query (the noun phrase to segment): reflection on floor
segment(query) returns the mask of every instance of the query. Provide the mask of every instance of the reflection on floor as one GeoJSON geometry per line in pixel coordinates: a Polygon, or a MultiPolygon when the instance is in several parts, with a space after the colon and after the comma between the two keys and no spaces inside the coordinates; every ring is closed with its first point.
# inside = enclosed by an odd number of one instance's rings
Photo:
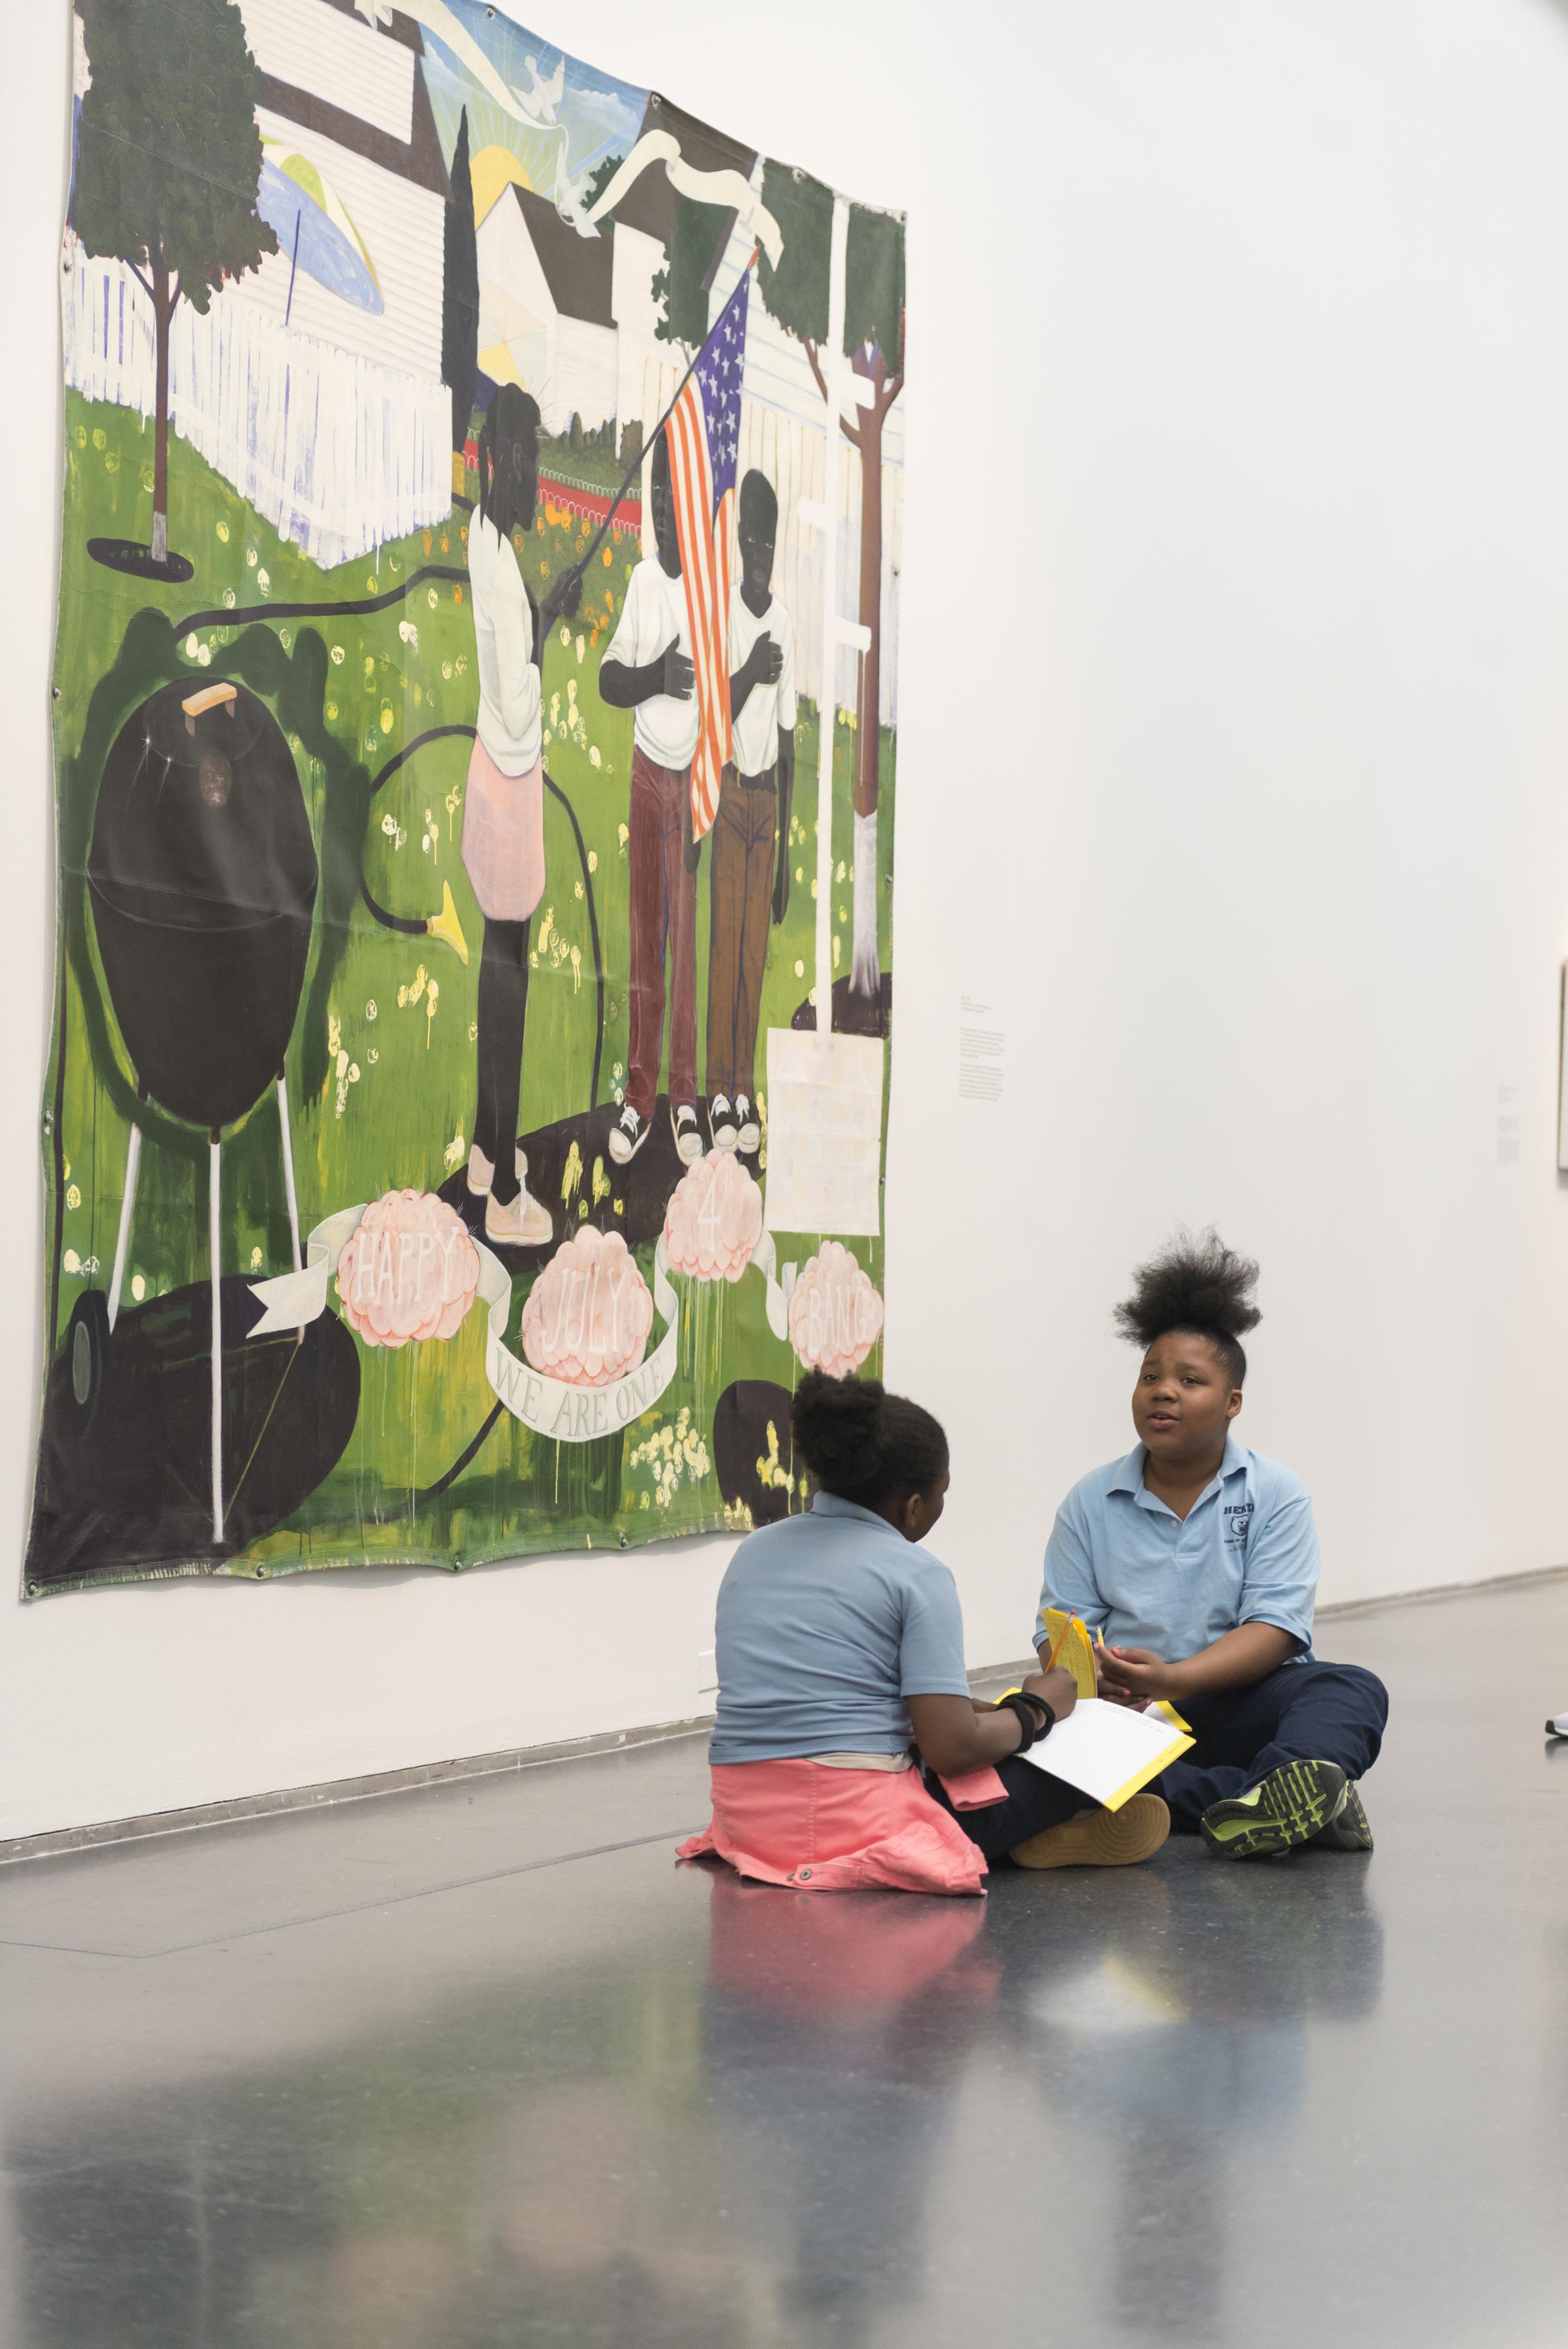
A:
{"type": "Polygon", "coordinates": [[[925,2349],[976,2338],[1229,2349],[1544,2349],[1568,2339],[1568,2231],[1563,2221],[1568,2076],[1568,1749],[1544,1751],[1541,1721],[1568,1702],[1568,1578],[1345,1619],[1319,1645],[1378,1670],[1393,1692],[1393,1741],[1366,1788],[1378,1850],[1243,1868],[1175,1843],[1147,1869],[998,1878],[987,1902],[785,1893],[672,1862],[671,1843],[703,1813],[701,1745],[689,1743],[0,1871],[0,2067],[5,2172],[0,2222],[2,2349],[489,2349],[493,2344],[753,2349],[826,2344],[925,2349]]]}

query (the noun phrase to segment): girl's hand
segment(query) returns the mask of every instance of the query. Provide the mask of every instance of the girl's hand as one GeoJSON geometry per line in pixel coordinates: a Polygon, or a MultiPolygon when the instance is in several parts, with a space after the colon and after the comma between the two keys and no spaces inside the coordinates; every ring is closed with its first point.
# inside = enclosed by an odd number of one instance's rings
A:
{"type": "Polygon", "coordinates": [[[1174,1699],[1179,1694],[1180,1666],[1168,1663],[1149,1651],[1137,1648],[1111,1647],[1096,1651],[1096,1669],[1105,1694],[1114,1701],[1140,1705],[1164,1698],[1174,1699]]]}
{"type": "Polygon", "coordinates": [[[1050,1705],[1056,1719],[1060,1722],[1071,1713],[1077,1700],[1076,1683],[1072,1673],[1061,1669],[1028,1675],[1020,1684],[1023,1692],[1036,1696],[1050,1705]]]}
{"type": "Polygon", "coordinates": [[[1096,1680],[1096,1693],[1102,1699],[1109,1702],[1126,1706],[1141,1707],[1142,1699],[1136,1697],[1108,1678],[1106,1668],[1106,1660],[1110,1651],[1097,1642],[1094,1649],[1094,1659],[1096,1680]]]}
{"type": "Polygon", "coordinates": [[[575,618],[579,608],[583,583],[581,572],[574,567],[560,576],[547,597],[543,618],[546,630],[562,618],[568,620],[575,618]]]}

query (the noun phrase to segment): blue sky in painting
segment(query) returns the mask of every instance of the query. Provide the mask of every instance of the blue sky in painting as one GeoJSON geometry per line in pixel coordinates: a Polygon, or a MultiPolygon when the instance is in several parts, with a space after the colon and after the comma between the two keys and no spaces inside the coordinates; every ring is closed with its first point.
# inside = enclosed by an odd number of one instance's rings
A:
{"type": "MultiPolygon", "coordinates": [[[[514,90],[526,98],[535,84],[527,61],[534,58],[539,80],[548,84],[565,59],[565,88],[555,111],[566,134],[566,170],[574,179],[606,155],[622,156],[635,141],[643,116],[648,92],[602,72],[547,43],[485,0],[447,0],[447,5],[514,90]]],[[[492,143],[507,147],[521,157],[537,185],[544,159],[540,137],[512,118],[441,46],[438,35],[425,29],[426,75],[444,151],[451,156],[462,108],[469,110],[471,144],[474,151],[492,143]]],[[[548,140],[550,175],[559,134],[548,140]]]]}

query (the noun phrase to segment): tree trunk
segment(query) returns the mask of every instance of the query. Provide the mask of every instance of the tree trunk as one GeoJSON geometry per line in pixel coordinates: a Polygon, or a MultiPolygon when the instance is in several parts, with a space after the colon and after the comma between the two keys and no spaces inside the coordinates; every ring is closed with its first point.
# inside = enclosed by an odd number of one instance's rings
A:
{"type": "Polygon", "coordinates": [[[155,562],[166,561],[168,550],[168,471],[170,340],[171,321],[178,293],[171,294],[169,277],[160,243],[151,254],[156,353],[155,447],[151,554],[155,562]]]}
{"type": "Polygon", "coordinates": [[[857,373],[869,373],[876,404],[857,410],[857,435],[862,466],[858,623],[869,631],[869,646],[861,657],[857,703],[853,801],[854,910],[850,988],[857,995],[876,999],[880,989],[877,885],[880,696],[880,607],[882,557],[882,441],[887,367],[878,351],[869,370],[857,364],[857,373]]]}

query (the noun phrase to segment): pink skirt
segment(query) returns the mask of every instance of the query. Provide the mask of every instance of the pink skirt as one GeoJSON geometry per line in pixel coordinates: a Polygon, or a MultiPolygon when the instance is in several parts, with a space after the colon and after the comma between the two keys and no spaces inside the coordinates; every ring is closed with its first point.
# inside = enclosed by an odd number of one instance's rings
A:
{"type": "Polygon", "coordinates": [[[543,893],[545,877],[543,823],[543,755],[527,771],[513,777],[504,773],[476,737],[468,771],[461,847],[462,857],[482,912],[492,920],[523,921],[532,916],[543,893]]]}
{"type": "Polygon", "coordinates": [[[682,1860],[716,1853],[747,1878],[824,1892],[883,1887],[922,1892],[980,1894],[988,1870],[986,1858],[953,1817],[927,1794],[918,1770],[893,1772],[823,1766],[807,1759],[778,1759],[711,1767],[712,1817],[708,1829],[679,1847],[682,1860]]]}

